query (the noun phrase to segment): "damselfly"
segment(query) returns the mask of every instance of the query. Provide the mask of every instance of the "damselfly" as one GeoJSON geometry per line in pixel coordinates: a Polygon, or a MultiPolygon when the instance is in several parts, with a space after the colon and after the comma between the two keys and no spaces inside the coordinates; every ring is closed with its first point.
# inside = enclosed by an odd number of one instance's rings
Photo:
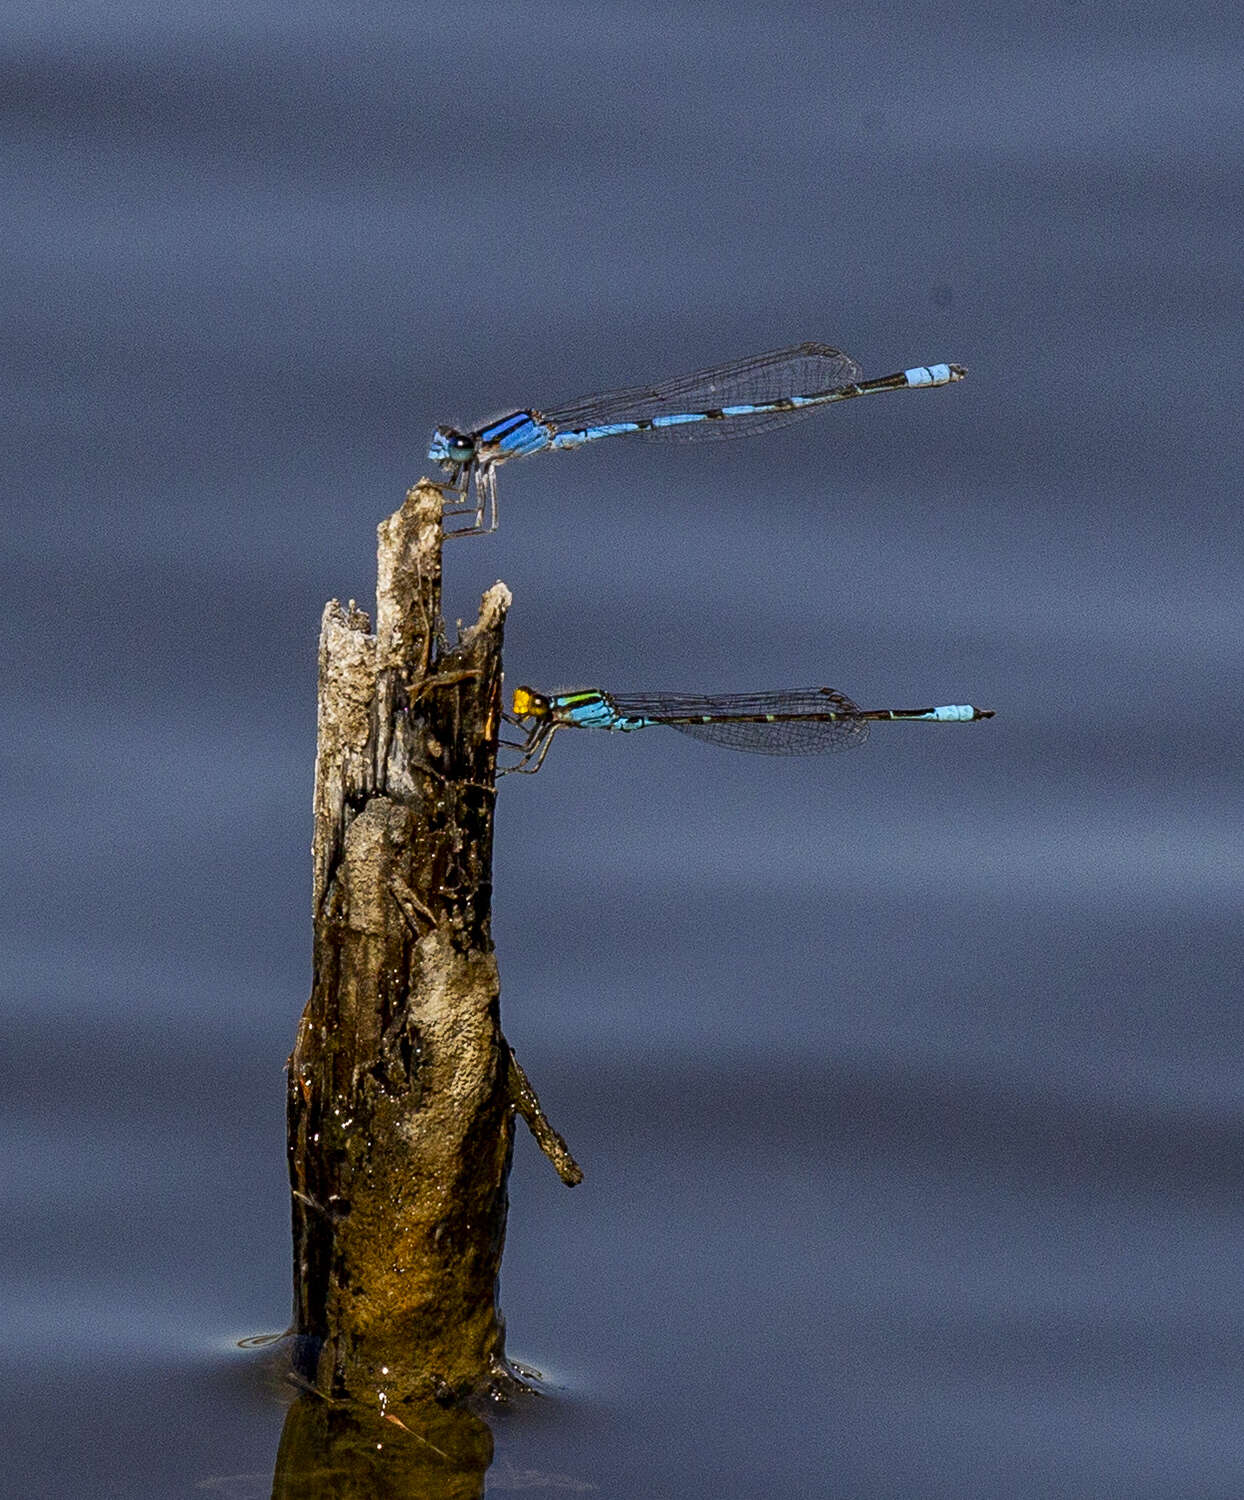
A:
{"type": "Polygon", "coordinates": [[[465,433],[449,427],[436,427],[427,455],[449,476],[446,488],[456,492],[464,507],[449,514],[474,514],[474,524],[452,534],[486,534],[497,526],[496,468],[509,459],[548,450],[571,449],[600,438],[629,434],[693,440],[743,436],[782,426],[831,403],[877,392],[946,385],[962,379],[967,372],[957,364],[923,366],[861,382],[859,367],[850,356],[825,344],[813,342],[740,360],[647,387],[637,387],[581,398],[555,409],[515,411],[465,433]]]}
{"type": "Polygon", "coordinates": [[[558,729],[575,727],[627,732],[663,724],[705,741],[743,751],[777,755],[818,754],[864,743],[872,721],[919,721],[957,723],[993,717],[993,712],[965,704],[902,710],[863,710],[839,691],[824,687],[739,695],[701,696],[635,696],[585,690],[547,696],[524,686],[514,690],[511,722],[526,732],[519,762],[507,770],[531,773],[538,771],[558,729]]]}

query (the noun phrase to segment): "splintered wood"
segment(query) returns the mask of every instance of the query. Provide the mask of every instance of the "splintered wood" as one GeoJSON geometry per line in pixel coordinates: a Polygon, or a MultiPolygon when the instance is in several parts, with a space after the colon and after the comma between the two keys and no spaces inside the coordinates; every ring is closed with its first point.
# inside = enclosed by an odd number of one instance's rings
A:
{"type": "Polygon", "coordinates": [[[382,1401],[458,1398],[511,1382],[497,1297],[515,1111],[523,1113],[566,1182],[581,1176],[514,1062],[500,1028],[498,972],[490,932],[495,756],[501,713],[501,644],[510,593],[500,582],[485,593],[478,619],[451,647],[441,625],[441,494],[423,483],[379,529],[376,629],[356,605],[328,604],[321,628],[313,854],[314,980],[289,1067],[288,1122],[294,1241],[296,1368],[323,1396],[382,1401]]]}

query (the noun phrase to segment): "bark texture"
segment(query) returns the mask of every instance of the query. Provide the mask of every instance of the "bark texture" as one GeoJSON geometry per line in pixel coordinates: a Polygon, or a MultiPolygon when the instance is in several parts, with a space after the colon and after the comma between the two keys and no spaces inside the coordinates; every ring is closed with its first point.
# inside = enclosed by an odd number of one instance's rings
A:
{"type": "Polygon", "coordinates": [[[509,591],[499,582],[484,595],[478,620],[450,647],[441,631],[441,494],[425,483],[379,528],[376,630],[362,611],[333,601],[324,610],[319,659],[319,713],[313,844],[314,981],[288,1071],[288,1136],[294,1247],[296,1362],[301,1377],[324,1396],[380,1403],[459,1399],[509,1379],[496,1289],[505,1230],[515,1108],[528,1112],[500,1026],[498,974],[490,933],[495,754],[501,711],[501,642],[509,591]]]}

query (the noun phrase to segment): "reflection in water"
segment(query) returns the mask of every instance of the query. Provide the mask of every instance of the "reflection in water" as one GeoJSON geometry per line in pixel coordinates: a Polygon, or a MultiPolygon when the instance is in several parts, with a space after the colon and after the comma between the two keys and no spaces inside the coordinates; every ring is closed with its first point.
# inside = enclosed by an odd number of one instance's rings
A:
{"type": "Polygon", "coordinates": [[[487,1424],[472,1412],[458,1408],[403,1405],[399,1414],[382,1415],[328,1402],[317,1395],[303,1394],[287,1411],[271,1492],[273,1500],[373,1500],[424,1500],[476,1500],[484,1494],[485,1474],[493,1455],[493,1439],[487,1424]]]}

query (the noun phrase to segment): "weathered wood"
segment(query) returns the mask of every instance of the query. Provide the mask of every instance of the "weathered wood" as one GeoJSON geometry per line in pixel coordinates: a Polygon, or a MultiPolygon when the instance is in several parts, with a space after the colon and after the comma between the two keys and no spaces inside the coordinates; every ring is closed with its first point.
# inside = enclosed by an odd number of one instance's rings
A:
{"type": "Polygon", "coordinates": [[[441,630],[441,494],[425,483],[379,529],[376,630],[362,611],[330,602],[323,616],[313,846],[314,981],[288,1070],[288,1123],[294,1247],[296,1363],[300,1375],[324,1395],[391,1403],[430,1397],[453,1400],[511,1380],[495,1292],[505,1231],[514,1111],[520,1108],[567,1182],[579,1171],[525,1089],[500,1029],[498,975],[490,931],[495,754],[501,711],[501,642],[510,593],[500,582],[484,594],[478,621],[450,648],[441,630]]]}

